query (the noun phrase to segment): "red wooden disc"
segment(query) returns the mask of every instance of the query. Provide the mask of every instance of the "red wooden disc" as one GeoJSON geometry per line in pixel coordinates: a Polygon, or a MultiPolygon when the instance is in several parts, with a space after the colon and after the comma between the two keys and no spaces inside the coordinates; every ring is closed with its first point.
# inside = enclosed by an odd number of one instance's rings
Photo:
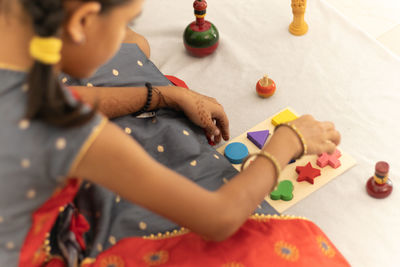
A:
{"type": "Polygon", "coordinates": [[[390,195],[393,189],[393,186],[391,181],[389,178],[385,184],[378,184],[374,181],[374,177],[372,177],[367,181],[366,188],[366,189],[369,195],[375,198],[384,198],[390,195]]]}
{"type": "Polygon", "coordinates": [[[185,42],[184,44],[189,53],[197,57],[203,57],[213,53],[217,48],[219,44],[219,42],[218,42],[213,45],[209,47],[203,48],[198,48],[192,47],[188,45],[185,42]]]}

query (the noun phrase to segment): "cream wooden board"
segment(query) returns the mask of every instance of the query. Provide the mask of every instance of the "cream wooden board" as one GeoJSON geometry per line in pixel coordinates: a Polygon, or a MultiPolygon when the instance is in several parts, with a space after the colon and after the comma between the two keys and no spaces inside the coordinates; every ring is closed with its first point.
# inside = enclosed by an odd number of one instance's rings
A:
{"type": "MultiPolygon", "coordinates": [[[[323,186],[336,177],[340,175],[355,165],[356,164],[356,160],[339,148],[342,154],[340,158],[341,164],[340,168],[334,169],[329,166],[322,168],[318,167],[316,163],[318,156],[312,155],[305,156],[293,163],[288,165],[283,169],[279,178],[279,181],[286,180],[291,180],[294,186],[293,195],[294,195],[292,201],[274,200],[270,199],[269,195],[265,197],[265,200],[280,213],[283,212],[298,202],[323,186]],[[295,170],[296,166],[304,166],[309,162],[311,162],[312,166],[321,170],[321,176],[315,177],[313,185],[305,181],[301,182],[296,181],[298,175],[295,170]]],[[[285,109],[283,109],[269,118],[250,129],[217,149],[217,151],[223,155],[225,147],[232,142],[240,142],[246,145],[250,153],[254,153],[259,151],[259,148],[254,145],[247,137],[247,132],[266,130],[269,130],[272,135],[274,127],[271,122],[272,118],[285,109]]],[[[240,171],[241,164],[232,164],[236,169],[240,171]]],[[[292,108],[287,108],[295,114],[297,114],[292,108]]],[[[270,140],[271,136],[266,141],[270,140]]]]}

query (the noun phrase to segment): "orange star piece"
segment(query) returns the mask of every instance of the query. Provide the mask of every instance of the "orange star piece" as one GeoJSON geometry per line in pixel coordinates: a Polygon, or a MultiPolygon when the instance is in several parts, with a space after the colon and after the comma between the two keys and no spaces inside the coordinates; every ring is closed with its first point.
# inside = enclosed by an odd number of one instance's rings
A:
{"type": "Polygon", "coordinates": [[[297,179],[298,182],[306,181],[310,183],[310,184],[314,184],[314,179],[319,176],[321,175],[321,173],[319,169],[315,168],[314,169],[309,161],[305,166],[298,166],[296,167],[296,171],[299,175],[297,179]]]}

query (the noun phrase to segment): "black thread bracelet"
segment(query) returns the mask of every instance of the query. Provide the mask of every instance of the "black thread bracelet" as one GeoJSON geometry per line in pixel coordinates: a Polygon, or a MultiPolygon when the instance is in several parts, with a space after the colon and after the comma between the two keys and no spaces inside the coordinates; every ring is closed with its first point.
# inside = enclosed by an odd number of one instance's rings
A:
{"type": "Polygon", "coordinates": [[[152,98],[153,88],[151,83],[147,82],[145,85],[147,89],[147,99],[145,104],[142,109],[132,114],[132,116],[137,116],[145,112],[147,112],[151,104],[152,100],[152,98]]]}

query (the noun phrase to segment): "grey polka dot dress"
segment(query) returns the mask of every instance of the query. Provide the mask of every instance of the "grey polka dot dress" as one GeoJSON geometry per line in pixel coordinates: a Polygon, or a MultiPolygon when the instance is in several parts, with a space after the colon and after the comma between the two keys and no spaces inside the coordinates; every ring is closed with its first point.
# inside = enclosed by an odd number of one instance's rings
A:
{"type": "MultiPolygon", "coordinates": [[[[128,115],[113,119],[114,123],[121,127],[126,133],[139,142],[152,157],[169,168],[173,169],[204,188],[211,190],[216,190],[234,176],[237,172],[227,160],[209,145],[202,129],[195,125],[180,112],[166,109],[161,109],[138,118],[128,115]]],[[[109,191],[98,186],[85,184],[81,189],[76,199],[76,204],[91,224],[92,228],[87,236],[88,246],[85,256],[94,257],[100,252],[108,248],[121,239],[128,236],[139,236],[168,231],[179,228],[176,224],[141,207],[128,202],[109,191]]],[[[61,79],[66,79],[66,84],[77,85],[114,87],[123,86],[137,87],[149,82],[155,85],[170,85],[169,81],[142,52],[136,44],[123,44],[118,54],[104,66],[90,79],[77,80],[65,75],[61,79]]],[[[264,201],[255,212],[275,215],[276,211],[264,201]]]]}
{"type": "MultiPolygon", "coordinates": [[[[100,115],[96,115],[91,121],[82,127],[70,129],[63,129],[51,126],[39,121],[31,121],[24,119],[24,115],[28,88],[26,84],[27,73],[3,69],[0,70],[0,173],[0,266],[17,266],[19,252],[32,222],[31,216],[53,193],[56,188],[64,184],[65,178],[79,153],[81,148],[87,141],[103,119],[100,115]]],[[[67,94],[70,101],[76,103],[71,95],[67,94]]],[[[89,111],[86,107],[84,112],[89,111]]]]}

